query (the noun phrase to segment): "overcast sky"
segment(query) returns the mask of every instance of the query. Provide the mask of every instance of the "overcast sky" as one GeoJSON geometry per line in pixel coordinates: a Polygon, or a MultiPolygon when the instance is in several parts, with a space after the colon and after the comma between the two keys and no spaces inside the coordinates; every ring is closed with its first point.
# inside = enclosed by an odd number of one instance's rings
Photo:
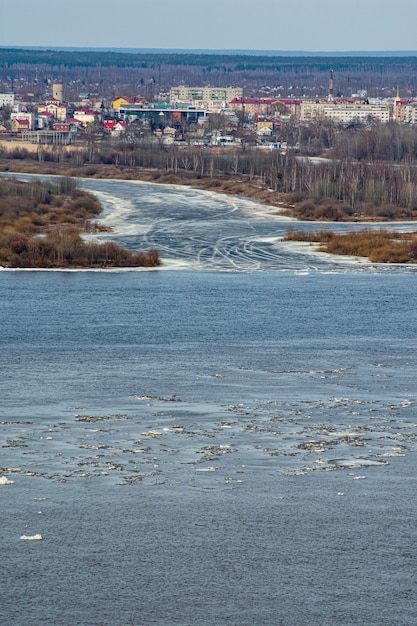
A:
{"type": "Polygon", "coordinates": [[[57,46],[123,48],[287,50],[322,51],[417,51],[417,0],[208,0],[201,2],[193,0],[50,0],[0,0],[0,46],[57,46]]]}

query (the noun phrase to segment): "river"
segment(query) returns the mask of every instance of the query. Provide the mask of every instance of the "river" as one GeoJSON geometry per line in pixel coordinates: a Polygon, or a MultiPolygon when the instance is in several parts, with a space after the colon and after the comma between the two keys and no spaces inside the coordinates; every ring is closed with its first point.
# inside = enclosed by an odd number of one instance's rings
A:
{"type": "Polygon", "coordinates": [[[1,359],[0,398],[1,590],[0,623],[8,625],[99,626],[179,625],[386,626],[415,624],[416,545],[415,462],[416,445],[416,270],[411,266],[380,266],[315,253],[309,246],[292,246],[280,240],[290,222],[272,209],[247,200],[178,188],[131,182],[87,180],[82,185],[98,194],[105,208],[102,220],[115,228],[112,233],[100,233],[134,249],[160,248],[164,266],[157,270],[71,271],[0,271],[1,359]],[[42,540],[21,540],[40,535],[42,540]]]}

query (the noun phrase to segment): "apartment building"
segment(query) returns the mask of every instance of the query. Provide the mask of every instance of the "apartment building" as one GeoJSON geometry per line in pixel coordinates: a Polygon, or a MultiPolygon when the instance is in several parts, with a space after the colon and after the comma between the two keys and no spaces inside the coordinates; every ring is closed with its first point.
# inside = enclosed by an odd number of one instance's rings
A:
{"type": "Polygon", "coordinates": [[[238,98],[242,98],[243,94],[243,88],[237,87],[216,88],[208,87],[194,87],[180,86],[171,88],[169,95],[171,105],[182,104],[187,104],[194,107],[203,108],[210,112],[218,112],[227,107],[232,100],[238,98]]]}
{"type": "Polygon", "coordinates": [[[0,93],[0,108],[6,106],[13,107],[15,104],[15,94],[13,93],[0,93]]]}
{"type": "Polygon", "coordinates": [[[274,105],[278,102],[274,99],[263,98],[259,99],[251,98],[234,98],[230,103],[230,108],[236,111],[239,111],[251,117],[255,117],[259,115],[272,115],[274,111],[274,105]]]}
{"type": "Polygon", "coordinates": [[[397,96],[395,100],[394,109],[394,118],[398,123],[411,124],[417,124],[417,101],[413,100],[405,100],[401,99],[397,96]]]}
{"type": "Polygon", "coordinates": [[[366,122],[370,119],[375,119],[383,123],[387,123],[393,119],[393,108],[392,104],[388,102],[374,103],[370,104],[359,101],[336,101],[334,102],[303,100],[300,105],[300,121],[306,122],[321,119],[329,119],[333,121],[346,124],[354,122],[366,122]]]}

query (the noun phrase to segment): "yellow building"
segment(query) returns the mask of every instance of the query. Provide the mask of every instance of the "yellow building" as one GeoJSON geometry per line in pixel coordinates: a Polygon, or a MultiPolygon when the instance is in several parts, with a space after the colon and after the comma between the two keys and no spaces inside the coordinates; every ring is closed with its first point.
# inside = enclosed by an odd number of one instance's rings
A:
{"type": "Polygon", "coordinates": [[[119,110],[121,106],[125,106],[125,105],[129,104],[129,100],[126,98],[122,97],[118,97],[117,99],[113,101],[113,106],[112,104],[113,109],[118,110],[119,110]]]}
{"type": "Polygon", "coordinates": [[[417,123],[417,101],[395,101],[395,117],[396,121],[400,123],[413,124],[417,123]]]}
{"type": "Polygon", "coordinates": [[[118,110],[122,107],[129,106],[127,105],[137,106],[143,104],[145,100],[144,98],[140,96],[135,96],[137,97],[119,97],[115,100],[113,101],[113,105],[112,105],[114,110],[118,110]]]}
{"type": "Polygon", "coordinates": [[[67,106],[55,100],[51,100],[46,103],[41,103],[43,104],[38,105],[38,113],[42,114],[42,113],[46,112],[50,113],[59,121],[64,121],[67,117],[67,106]]]}

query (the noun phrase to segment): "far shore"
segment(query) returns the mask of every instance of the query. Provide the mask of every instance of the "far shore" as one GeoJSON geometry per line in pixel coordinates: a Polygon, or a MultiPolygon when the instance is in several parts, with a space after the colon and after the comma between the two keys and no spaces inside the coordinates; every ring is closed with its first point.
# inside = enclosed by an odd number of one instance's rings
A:
{"type": "MultiPolygon", "coordinates": [[[[276,215],[283,216],[299,220],[295,206],[289,202],[288,195],[265,187],[260,180],[250,180],[241,176],[233,174],[226,176],[197,178],[190,172],[173,173],[151,168],[146,168],[134,166],[119,166],[103,164],[85,164],[77,166],[46,161],[40,161],[1,158],[0,163],[0,172],[64,176],[80,178],[125,180],[184,186],[212,192],[242,197],[276,208],[276,215]]],[[[351,217],[347,216],[344,222],[382,223],[399,221],[411,221],[398,219],[386,220],[375,217],[356,215],[351,217]]],[[[307,221],[317,221],[326,222],[333,221],[328,219],[316,220],[311,219],[307,221]]]]}
{"type": "Polygon", "coordinates": [[[289,217],[296,217],[292,213],[292,208],[289,204],[285,194],[280,193],[264,188],[259,182],[249,181],[234,175],[228,177],[198,178],[189,173],[174,174],[156,169],[98,164],[92,164],[76,166],[50,162],[38,162],[30,160],[14,160],[2,158],[0,162],[0,172],[48,175],[56,175],[83,178],[125,180],[177,185],[230,195],[244,197],[275,207],[278,214],[283,214],[289,217]]]}

